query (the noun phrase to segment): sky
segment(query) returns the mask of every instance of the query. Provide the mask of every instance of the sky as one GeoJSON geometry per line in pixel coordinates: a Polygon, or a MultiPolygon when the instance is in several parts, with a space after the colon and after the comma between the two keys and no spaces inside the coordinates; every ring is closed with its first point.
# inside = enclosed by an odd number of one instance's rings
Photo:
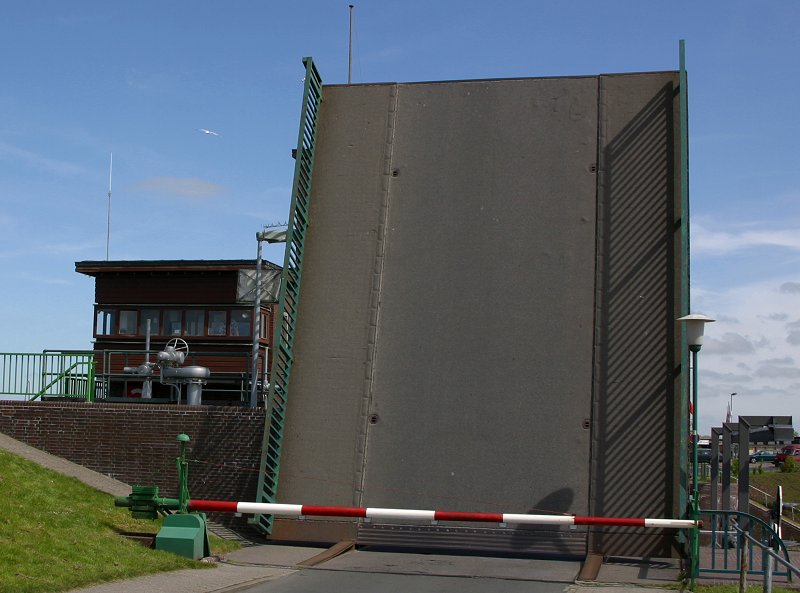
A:
{"type": "MultiPolygon", "coordinates": [[[[302,57],[312,55],[325,83],[347,83],[349,3],[326,0],[285,2],[181,0],[93,1],[4,0],[0,28],[0,210],[0,304],[6,318],[0,338],[0,353],[91,348],[94,279],[74,272],[75,261],[142,259],[254,259],[257,230],[287,220],[302,92],[302,57]],[[111,154],[113,161],[111,208],[108,199],[111,154]]],[[[721,423],[732,400],[734,415],[792,415],[800,428],[800,118],[796,105],[800,92],[800,1],[756,1],[537,0],[496,2],[415,0],[399,2],[354,0],[352,83],[582,75],[678,69],[680,39],[685,39],[689,89],[692,311],[713,316],[699,360],[699,421],[702,434],[721,423]]],[[[282,246],[265,247],[265,258],[282,264],[282,246]]]]}

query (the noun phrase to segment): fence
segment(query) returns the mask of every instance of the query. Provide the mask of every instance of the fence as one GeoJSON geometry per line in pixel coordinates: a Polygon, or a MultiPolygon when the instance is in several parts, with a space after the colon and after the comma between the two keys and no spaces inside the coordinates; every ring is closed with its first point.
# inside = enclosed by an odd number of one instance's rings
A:
{"type": "MultiPolygon", "coordinates": [[[[208,367],[212,373],[203,390],[206,399],[210,396],[223,400],[244,402],[249,401],[251,385],[250,378],[252,362],[252,354],[250,348],[246,351],[237,352],[215,351],[198,351],[189,353],[183,365],[196,365],[208,367]]],[[[103,350],[95,353],[98,361],[96,400],[114,401],[131,398],[128,388],[129,384],[140,387],[146,376],[123,372],[126,367],[139,367],[145,360],[158,361],[158,350],[103,350]]],[[[263,393],[267,384],[266,376],[267,356],[266,350],[259,354],[257,388],[259,394],[263,393]]],[[[154,382],[159,382],[159,373],[157,367],[151,377],[154,382]]]]}
{"type": "Polygon", "coordinates": [[[75,398],[93,402],[95,390],[95,362],[92,352],[79,351],[37,354],[21,353],[0,353],[0,397],[11,397],[28,400],[34,400],[45,397],[75,398]]]}
{"type": "Polygon", "coordinates": [[[699,573],[714,574],[726,573],[739,575],[740,591],[746,590],[747,576],[754,575],[762,576],[764,593],[771,593],[773,576],[786,577],[790,582],[793,576],[800,576],[800,569],[793,566],[786,546],[772,526],[755,516],[737,511],[711,510],[701,510],[701,517],[705,525],[712,529],[700,531],[700,552],[699,573]]]}
{"type": "MultiPolygon", "coordinates": [[[[776,498],[774,494],[770,494],[759,489],[749,484],[749,497],[751,501],[754,501],[764,506],[764,507],[769,508],[774,504],[776,498]]],[[[797,523],[800,518],[800,511],[797,511],[795,507],[795,503],[784,503],[783,505],[782,514],[788,518],[793,523],[797,523]]]]}

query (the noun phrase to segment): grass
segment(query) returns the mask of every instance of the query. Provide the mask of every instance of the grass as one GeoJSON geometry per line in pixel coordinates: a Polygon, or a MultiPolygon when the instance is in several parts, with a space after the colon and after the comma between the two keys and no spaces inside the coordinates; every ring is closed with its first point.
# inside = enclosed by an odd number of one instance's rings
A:
{"type": "MultiPolygon", "coordinates": [[[[90,488],[76,479],[62,475],[4,451],[0,451],[0,591],[20,593],[42,593],[61,592],[92,584],[187,568],[212,568],[213,564],[202,563],[161,551],[152,550],[119,535],[121,531],[157,533],[160,525],[152,521],[132,519],[128,509],[114,507],[112,496],[90,488]]],[[[212,537],[212,551],[217,554],[237,548],[238,544],[212,537]]]]}
{"type": "Polygon", "coordinates": [[[779,472],[766,472],[762,474],[750,474],[750,484],[755,487],[769,494],[774,495],[779,484],[783,487],[783,494],[784,502],[800,502],[800,472],[785,473],[779,472]]]}
{"type": "MultiPolygon", "coordinates": [[[[739,593],[739,588],[738,583],[734,584],[718,585],[696,585],[695,593],[739,593]]],[[[773,593],[797,593],[797,589],[789,589],[772,585],[772,589],[773,593]]],[[[759,584],[757,585],[748,585],[747,589],[747,593],[763,593],[763,585],[759,584]]],[[[752,583],[753,578],[752,576],[748,578],[752,583]]]]}

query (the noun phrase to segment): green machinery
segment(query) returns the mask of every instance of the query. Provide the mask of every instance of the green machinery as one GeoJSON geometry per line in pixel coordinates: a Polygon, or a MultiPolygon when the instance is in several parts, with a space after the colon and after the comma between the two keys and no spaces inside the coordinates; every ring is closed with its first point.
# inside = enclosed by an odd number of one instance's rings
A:
{"type": "Polygon", "coordinates": [[[185,434],[179,434],[176,439],[180,444],[180,452],[177,462],[179,481],[179,499],[159,497],[159,486],[133,486],[131,495],[127,497],[116,497],[114,506],[129,507],[134,518],[157,519],[160,513],[177,511],[165,517],[162,528],[155,537],[155,548],[173,553],[196,560],[211,555],[205,513],[189,512],[188,465],[186,458],[186,446],[191,438],[185,434]]]}

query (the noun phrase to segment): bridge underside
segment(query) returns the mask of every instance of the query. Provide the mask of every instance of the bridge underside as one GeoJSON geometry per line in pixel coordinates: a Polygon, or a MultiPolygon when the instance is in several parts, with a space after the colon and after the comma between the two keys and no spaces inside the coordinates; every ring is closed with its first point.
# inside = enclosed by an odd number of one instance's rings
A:
{"type": "MultiPolygon", "coordinates": [[[[311,201],[279,483],[279,501],[319,504],[493,512],[545,512],[611,516],[681,517],[680,435],[686,419],[680,403],[680,358],[673,320],[680,315],[681,214],[679,180],[678,72],[581,77],[325,87],[319,118],[311,201]]],[[[618,555],[667,556],[676,553],[675,532],[638,533],[619,528],[574,531],[367,524],[312,520],[275,522],[274,539],[329,541],[357,538],[361,542],[430,547],[449,541],[456,547],[534,554],[544,541],[567,556],[597,551],[618,555]]]]}

